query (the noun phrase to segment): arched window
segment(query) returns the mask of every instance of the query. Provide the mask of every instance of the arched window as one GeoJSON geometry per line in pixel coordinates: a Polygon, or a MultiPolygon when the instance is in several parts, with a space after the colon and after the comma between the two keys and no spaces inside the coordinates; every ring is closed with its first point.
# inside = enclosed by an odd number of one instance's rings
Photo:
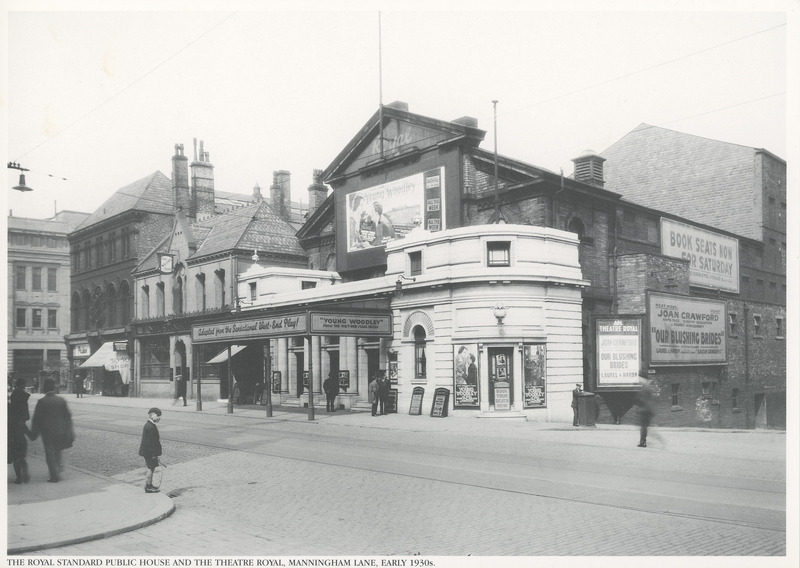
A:
{"type": "Polygon", "coordinates": [[[585,225],[579,217],[573,217],[570,221],[568,225],[567,230],[577,234],[579,239],[585,236],[585,225]]]}
{"type": "Polygon", "coordinates": [[[164,317],[165,313],[165,287],[163,282],[158,282],[156,286],[156,317],[164,317]]]}
{"type": "Polygon", "coordinates": [[[184,285],[183,270],[181,267],[177,272],[177,274],[174,280],[172,293],[173,299],[173,313],[176,315],[182,315],[184,311],[184,285]]]}
{"type": "Polygon", "coordinates": [[[118,294],[119,316],[118,322],[122,325],[126,325],[131,320],[132,308],[132,298],[130,292],[130,287],[127,281],[123,281],[120,285],[118,294]]]}
{"type": "Polygon", "coordinates": [[[88,290],[84,290],[83,295],[81,306],[81,314],[82,312],[81,321],[81,330],[88,330],[90,326],[89,322],[90,322],[89,316],[91,300],[91,295],[88,290]]]}
{"type": "Polygon", "coordinates": [[[414,350],[415,372],[415,378],[420,379],[426,379],[426,354],[425,350],[426,342],[426,334],[425,329],[421,326],[416,326],[414,329],[414,350]]]}
{"type": "Polygon", "coordinates": [[[144,285],[141,289],[140,314],[141,319],[146,319],[150,317],[150,291],[148,285],[144,285]]]}
{"type": "Polygon", "coordinates": [[[205,311],[206,309],[206,297],[205,274],[201,273],[196,275],[195,291],[196,299],[196,310],[205,311]]]}
{"type": "Polygon", "coordinates": [[[117,296],[115,288],[113,284],[108,284],[106,288],[105,318],[107,326],[112,327],[116,326],[118,322],[117,321],[117,296]]]}
{"type": "Polygon", "coordinates": [[[77,291],[72,295],[71,308],[71,332],[79,331],[83,329],[81,319],[82,310],[81,307],[80,295],[77,291]]]}
{"type": "Polygon", "coordinates": [[[215,290],[214,288],[215,300],[214,307],[219,308],[223,308],[225,305],[225,269],[219,269],[215,271],[215,290]]]}

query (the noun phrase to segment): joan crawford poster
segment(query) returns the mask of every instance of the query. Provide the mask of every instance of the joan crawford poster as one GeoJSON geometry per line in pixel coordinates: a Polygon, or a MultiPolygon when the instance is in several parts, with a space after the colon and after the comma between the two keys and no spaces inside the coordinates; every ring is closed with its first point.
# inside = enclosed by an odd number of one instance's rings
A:
{"type": "Polygon", "coordinates": [[[347,251],[351,252],[385,246],[387,242],[404,237],[410,232],[417,228],[434,232],[444,229],[443,176],[444,168],[437,168],[417,174],[351,193],[346,196],[347,218],[347,251]]]}
{"type": "Polygon", "coordinates": [[[454,346],[454,373],[455,385],[454,390],[455,394],[454,403],[455,407],[479,407],[479,390],[478,381],[479,373],[478,369],[477,344],[467,344],[454,346]]]}

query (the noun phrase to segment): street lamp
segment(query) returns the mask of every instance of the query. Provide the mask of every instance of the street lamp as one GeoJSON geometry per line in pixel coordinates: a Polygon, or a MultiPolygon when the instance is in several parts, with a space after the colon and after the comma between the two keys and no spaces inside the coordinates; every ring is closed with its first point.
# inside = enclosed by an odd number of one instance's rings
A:
{"type": "MultiPolygon", "coordinates": [[[[24,173],[20,173],[20,178],[19,185],[13,187],[12,189],[17,190],[21,192],[26,192],[33,191],[31,187],[27,187],[24,173]]],[[[6,166],[10,169],[15,169],[21,171],[19,172],[29,171],[29,169],[21,167],[18,163],[14,162],[8,162],[6,166]]]]}

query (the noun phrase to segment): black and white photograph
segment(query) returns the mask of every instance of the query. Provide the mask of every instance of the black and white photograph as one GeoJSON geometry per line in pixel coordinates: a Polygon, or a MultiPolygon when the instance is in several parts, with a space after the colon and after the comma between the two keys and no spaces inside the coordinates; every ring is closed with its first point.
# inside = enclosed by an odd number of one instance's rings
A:
{"type": "Polygon", "coordinates": [[[7,356],[7,480],[4,566],[377,567],[430,568],[501,566],[798,566],[798,508],[798,222],[800,0],[532,1],[203,1],[4,0],[3,141],[6,160],[7,356]]]}

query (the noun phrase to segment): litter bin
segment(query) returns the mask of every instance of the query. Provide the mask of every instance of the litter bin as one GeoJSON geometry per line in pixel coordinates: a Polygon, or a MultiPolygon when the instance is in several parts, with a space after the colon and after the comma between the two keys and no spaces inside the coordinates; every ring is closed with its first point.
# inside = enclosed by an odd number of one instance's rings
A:
{"type": "Polygon", "coordinates": [[[596,410],[595,393],[583,392],[578,395],[578,416],[580,426],[589,427],[596,427],[596,410]]]}

